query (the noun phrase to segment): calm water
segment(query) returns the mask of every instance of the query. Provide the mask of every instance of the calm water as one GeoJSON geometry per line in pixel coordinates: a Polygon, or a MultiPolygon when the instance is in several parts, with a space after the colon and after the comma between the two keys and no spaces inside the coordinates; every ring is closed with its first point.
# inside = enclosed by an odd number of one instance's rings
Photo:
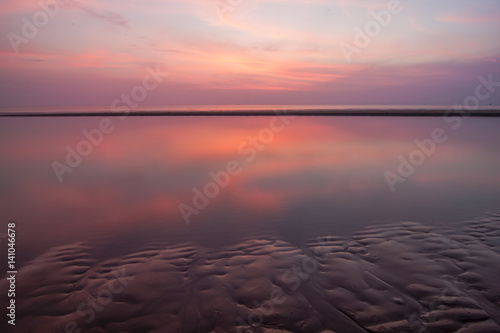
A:
{"type": "Polygon", "coordinates": [[[18,222],[17,246],[20,263],[24,263],[51,247],[81,240],[93,244],[96,257],[111,257],[125,254],[149,242],[192,243],[212,248],[240,242],[245,239],[273,235],[297,245],[315,234],[346,235],[370,224],[395,221],[414,221],[432,225],[449,224],[477,217],[500,208],[500,118],[467,118],[455,129],[456,122],[446,122],[443,118],[313,117],[278,118],[270,117],[137,117],[124,119],[95,117],[79,118],[0,118],[0,149],[2,162],[0,166],[0,216],[3,221],[14,220],[18,222]],[[407,159],[418,147],[413,140],[429,140],[435,128],[441,128],[446,140],[435,144],[435,152],[424,158],[411,175],[405,175],[392,192],[384,175],[388,171],[397,176],[401,156],[407,159]],[[81,152],[89,156],[68,156],[68,150],[81,152]],[[84,129],[94,134],[92,144],[83,133],[84,129]],[[108,133],[95,134],[102,124],[108,133]],[[221,186],[216,184],[211,173],[218,175],[221,186]]]}

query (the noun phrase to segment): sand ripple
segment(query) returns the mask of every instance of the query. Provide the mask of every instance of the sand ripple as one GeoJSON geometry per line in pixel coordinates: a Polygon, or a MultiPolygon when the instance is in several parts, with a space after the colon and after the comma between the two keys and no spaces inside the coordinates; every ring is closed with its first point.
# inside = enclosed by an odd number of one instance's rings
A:
{"type": "MultiPolygon", "coordinates": [[[[436,228],[410,222],[395,223],[367,228],[353,235],[350,239],[327,236],[311,240],[299,248],[279,239],[252,239],[233,246],[212,250],[186,244],[173,247],[152,244],[127,256],[100,261],[90,258],[91,248],[83,242],[55,248],[32,261],[19,271],[17,277],[17,324],[14,332],[64,332],[68,328],[85,332],[365,332],[500,332],[500,216],[494,215],[487,218],[470,221],[459,229],[436,228]]],[[[4,278],[0,284],[3,291],[6,286],[4,278]]]]}

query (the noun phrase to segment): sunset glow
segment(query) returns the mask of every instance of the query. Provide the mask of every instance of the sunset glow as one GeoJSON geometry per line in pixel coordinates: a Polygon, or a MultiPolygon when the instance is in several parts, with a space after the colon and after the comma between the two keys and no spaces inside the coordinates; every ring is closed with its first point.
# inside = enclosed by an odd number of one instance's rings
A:
{"type": "MultiPolygon", "coordinates": [[[[478,76],[491,74],[500,82],[500,2],[488,0],[475,2],[465,0],[432,2],[399,1],[289,0],[245,0],[226,2],[222,0],[136,1],[25,0],[0,3],[1,29],[3,37],[0,41],[0,107],[110,105],[115,98],[140,83],[144,76],[146,66],[159,66],[171,75],[143,101],[142,105],[211,104],[457,104],[474,88],[478,76]],[[358,36],[360,31],[367,31],[369,42],[358,36]],[[399,10],[391,14],[391,5],[399,10]]],[[[484,104],[499,104],[498,94],[484,104]]]]}

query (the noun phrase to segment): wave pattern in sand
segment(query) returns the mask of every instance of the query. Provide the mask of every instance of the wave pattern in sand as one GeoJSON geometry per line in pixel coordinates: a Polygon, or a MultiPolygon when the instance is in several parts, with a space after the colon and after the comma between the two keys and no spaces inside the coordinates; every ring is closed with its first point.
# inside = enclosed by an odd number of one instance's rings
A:
{"type": "Polygon", "coordinates": [[[432,227],[410,222],[390,224],[367,228],[348,239],[328,236],[314,239],[299,247],[276,238],[261,240],[252,239],[224,249],[213,250],[187,245],[167,246],[153,243],[128,256],[100,261],[91,258],[91,246],[81,243],[55,248],[27,264],[17,274],[17,323],[14,332],[295,332],[500,332],[500,214],[488,218],[469,222],[461,230],[432,227]]]}

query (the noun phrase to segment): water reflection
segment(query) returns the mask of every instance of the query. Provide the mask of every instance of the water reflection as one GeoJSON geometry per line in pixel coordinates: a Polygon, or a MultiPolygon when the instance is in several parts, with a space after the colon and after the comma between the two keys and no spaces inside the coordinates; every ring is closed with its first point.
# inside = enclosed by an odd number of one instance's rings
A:
{"type": "Polygon", "coordinates": [[[327,117],[296,117],[281,131],[276,131],[272,139],[257,147],[249,142],[264,128],[269,128],[271,117],[141,117],[111,120],[116,126],[71,173],[65,173],[60,184],[52,166],[54,160],[64,164],[68,146],[74,149],[85,137],[81,131],[98,128],[101,117],[85,118],[2,118],[0,125],[0,150],[2,154],[0,202],[2,220],[15,219],[19,222],[19,244],[21,260],[31,258],[44,248],[77,240],[95,240],[107,245],[101,254],[110,255],[151,241],[196,242],[208,246],[216,246],[238,241],[249,236],[275,234],[297,244],[313,233],[346,234],[374,221],[415,221],[429,223],[445,223],[477,216],[500,207],[500,158],[498,154],[500,118],[468,118],[459,130],[453,132],[441,118],[327,117]],[[384,172],[397,170],[399,155],[407,156],[416,148],[414,140],[429,138],[435,127],[447,129],[449,138],[393,193],[387,185],[384,172]],[[191,225],[186,225],[178,206],[182,203],[193,207],[194,189],[202,190],[212,179],[209,173],[225,170],[228,162],[235,160],[241,169],[207,206],[191,217],[191,225]],[[248,152],[254,146],[254,155],[248,152]]]}

